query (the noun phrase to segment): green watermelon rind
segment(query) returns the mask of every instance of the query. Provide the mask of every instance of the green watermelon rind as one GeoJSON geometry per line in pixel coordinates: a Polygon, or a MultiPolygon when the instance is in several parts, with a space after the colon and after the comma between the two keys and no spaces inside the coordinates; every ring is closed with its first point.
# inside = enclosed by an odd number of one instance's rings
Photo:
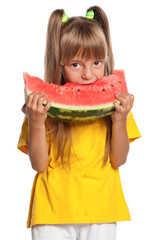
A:
{"type": "MultiPolygon", "coordinates": [[[[65,121],[77,121],[81,122],[92,121],[96,119],[102,118],[112,114],[115,110],[115,106],[114,106],[113,102],[108,103],[94,106],[69,106],[52,102],[51,105],[50,109],[48,110],[47,115],[52,118],[65,121]]],[[[25,98],[25,102],[27,102],[27,99],[28,95],[32,92],[27,89],[26,88],[25,98]]],[[[45,106],[46,104],[46,100],[43,104],[45,106]]]]}
{"type": "Polygon", "coordinates": [[[112,106],[107,108],[98,109],[94,110],[81,110],[83,111],[74,110],[68,111],[64,109],[56,108],[52,106],[50,108],[48,111],[48,116],[52,117],[56,119],[65,120],[70,121],[68,120],[77,121],[88,121],[104,117],[113,113],[115,109],[114,105],[112,103],[112,106]]]}

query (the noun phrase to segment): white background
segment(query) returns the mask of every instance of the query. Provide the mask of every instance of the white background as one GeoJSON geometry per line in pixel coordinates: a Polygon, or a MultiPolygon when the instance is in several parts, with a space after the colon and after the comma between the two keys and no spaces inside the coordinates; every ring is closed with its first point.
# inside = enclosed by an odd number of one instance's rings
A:
{"type": "Polygon", "coordinates": [[[124,69],[129,91],[135,95],[135,103],[132,111],[138,126],[142,135],[142,138],[132,143],[127,163],[120,168],[121,179],[125,197],[131,213],[132,221],[118,223],[117,234],[117,240],[135,240],[156,239],[156,229],[157,199],[156,192],[157,176],[156,171],[157,167],[156,146],[156,139],[157,129],[156,124],[157,120],[156,105],[156,84],[157,76],[156,72],[157,56],[157,35],[156,30],[157,16],[156,12],[157,8],[154,0],[134,0],[130,1],[126,0],[107,0],[65,1],[61,0],[55,1],[46,0],[42,1],[36,0],[5,0],[0,6],[0,70],[1,80],[0,101],[1,105],[0,144],[1,151],[0,196],[0,224],[1,228],[0,233],[4,240],[16,239],[17,240],[27,240],[31,239],[30,230],[26,228],[26,221],[28,212],[29,202],[32,184],[35,173],[31,168],[28,157],[16,149],[24,115],[20,110],[24,100],[24,85],[21,72],[25,71],[32,75],[43,77],[43,68],[46,34],[48,19],[52,11],[58,8],[64,8],[66,12],[69,16],[80,15],[84,16],[87,8],[93,5],[98,5],[102,7],[106,13],[109,19],[116,69],[124,69]]]}

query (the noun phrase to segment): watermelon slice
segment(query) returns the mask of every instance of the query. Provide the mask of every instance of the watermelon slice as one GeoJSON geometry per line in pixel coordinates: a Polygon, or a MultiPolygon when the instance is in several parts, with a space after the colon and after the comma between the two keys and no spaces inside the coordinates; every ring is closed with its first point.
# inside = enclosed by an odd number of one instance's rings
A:
{"type": "Polygon", "coordinates": [[[116,98],[115,96],[117,92],[127,92],[127,88],[124,74],[124,70],[115,70],[112,74],[99,80],[93,83],[89,84],[83,85],[72,83],[66,83],[65,85],[59,86],[52,83],[50,84],[44,81],[37,77],[33,77],[26,73],[23,73],[24,80],[25,84],[25,97],[26,101],[29,94],[34,91],[38,92],[42,92],[47,95],[49,100],[51,100],[51,106],[48,112],[48,116],[65,121],[90,121],[100,118],[104,117],[113,113],[115,109],[113,102],[116,98]]]}

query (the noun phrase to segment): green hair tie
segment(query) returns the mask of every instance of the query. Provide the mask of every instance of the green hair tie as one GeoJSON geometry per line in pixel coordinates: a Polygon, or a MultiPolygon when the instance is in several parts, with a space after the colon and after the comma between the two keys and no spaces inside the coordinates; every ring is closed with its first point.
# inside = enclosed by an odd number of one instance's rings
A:
{"type": "Polygon", "coordinates": [[[86,13],[86,18],[89,19],[93,19],[94,17],[94,11],[90,11],[86,13]]]}
{"type": "Polygon", "coordinates": [[[62,23],[65,23],[69,18],[67,14],[63,14],[62,21],[62,23]]]}

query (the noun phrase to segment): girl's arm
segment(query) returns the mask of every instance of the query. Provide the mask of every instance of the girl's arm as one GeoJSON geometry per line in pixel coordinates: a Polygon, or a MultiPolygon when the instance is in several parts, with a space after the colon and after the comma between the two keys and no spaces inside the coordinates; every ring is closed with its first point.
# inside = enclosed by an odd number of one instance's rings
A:
{"type": "Polygon", "coordinates": [[[38,172],[44,172],[47,166],[48,162],[48,153],[46,137],[45,122],[47,116],[47,112],[50,106],[50,101],[47,101],[45,108],[42,104],[46,99],[48,97],[41,93],[34,93],[36,92],[29,94],[26,106],[22,109],[25,114],[27,115],[28,119],[29,132],[28,145],[28,152],[32,167],[32,168],[38,172]]]}
{"type": "Polygon", "coordinates": [[[46,169],[48,162],[48,154],[46,138],[45,128],[45,124],[44,124],[40,126],[36,126],[30,123],[29,124],[29,129],[28,148],[28,152],[32,167],[32,168],[38,172],[42,173],[46,169]]]}
{"type": "Polygon", "coordinates": [[[119,93],[118,95],[117,93],[117,98],[121,103],[121,105],[118,104],[117,101],[114,102],[116,110],[115,111],[112,115],[111,117],[112,121],[112,128],[111,147],[110,152],[111,164],[114,169],[118,168],[119,167],[125,163],[126,161],[129,150],[129,141],[127,133],[127,116],[133,105],[134,97],[134,96],[128,93],[119,93]]]}

